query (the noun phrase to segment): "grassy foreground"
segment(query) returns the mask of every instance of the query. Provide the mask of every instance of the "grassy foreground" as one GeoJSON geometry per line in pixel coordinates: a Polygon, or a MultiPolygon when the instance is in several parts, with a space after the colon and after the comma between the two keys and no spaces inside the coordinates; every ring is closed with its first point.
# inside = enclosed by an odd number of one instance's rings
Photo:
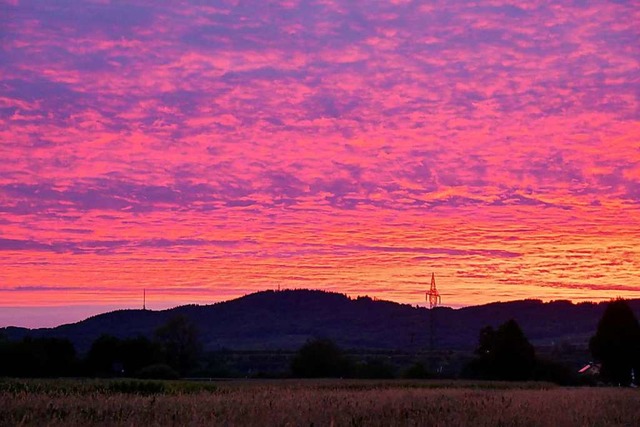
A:
{"type": "Polygon", "coordinates": [[[449,425],[460,426],[616,426],[640,425],[640,391],[631,389],[601,388],[562,388],[536,383],[519,384],[421,381],[286,380],[209,382],[205,383],[129,381],[34,380],[30,381],[0,380],[0,425],[146,425],[194,425],[309,426],[381,426],[404,425],[427,426],[449,425]]]}

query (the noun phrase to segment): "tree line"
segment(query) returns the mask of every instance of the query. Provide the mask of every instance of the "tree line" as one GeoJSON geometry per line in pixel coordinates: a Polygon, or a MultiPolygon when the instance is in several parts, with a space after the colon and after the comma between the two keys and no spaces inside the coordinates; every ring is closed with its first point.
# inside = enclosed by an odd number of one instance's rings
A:
{"type": "MultiPolygon", "coordinates": [[[[489,326],[482,328],[479,333],[478,345],[474,353],[474,358],[459,372],[459,377],[471,379],[512,381],[548,381],[564,385],[587,384],[594,382],[592,377],[579,377],[572,367],[537,356],[535,350],[515,320],[509,320],[496,328],[489,326]]],[[[598,379],[603,383],[619,385],[638,385],[636,375],[640,375],[640,327],[632,310],[624,300],[618,299],[609,303],[589,344],[590,352],[600,368],[598,379]]],[[[363,364],[354,362],[332,341],[324,339],[317,339],[309,342],[300,349],[292,362],[292,374],[297,377],[358,377],[363,375],[393,377],[393,370],[379,361],[368,361],[363,364]]],[[[426,378],[438,376],[436,364],[427,364],[417,363],[399,374],[408,378],[426,378]]]]}
{"type": "MultiPolygon", "coordinates": [[[[462,370],[459,377],[473,379],[511,381],[548,381],[565,385],[590,383],[590,378],[577,376],[575,371],[568,366],[539,357],[516,321],[511,319],[498,327],[486,326],[479,331],[478,345],[474,353],[475,357],[462,370]]],[[[590,339],[589,350],[600,368],[599,379],[602,383],[625,386],[638,385],[640,372],[640,327],[637,319],[628,304],[622,298],[609,303],[598,325],[595,335],[590,339]]],[[[358,367],[330,340],[314,340],[302,347],[292,362],[292,371],[295,377],[358,377],[358,367]]],[[[433,377],[438,375],[435,369],[426,369],[424,365],[418,363],[403,373],[404,377],[415,378],[433,377]]],[[[375,372],[390,372],[380,367],[376,366],[375,372]]]]}
{"type": "Polygon", "coordinates": [[[176,316],[157,329],[151,339],[143,336],[122,339],[109,335],[102,335],[93,342],[88,352],[83,358],[79,358],[71,341],[61,338],[37,338],[27,337],[18,341],[0,340],[0,376],[29,377],[62,377],[69,376],[110,377],[115,376],[171,379],[186,375],[197,363],[202,347],[198,337],[198,332],[191,322],[184,316],[176,316]]]}
{"type": "MultiPolygon", "coordinates": [[[[147,378],[175,378],[198,374],[205,363],[197,329],[185,316],[177,316],[158,328],[150,339],[142,336],[122,339],[105,334],[94,341],[86,355],[80,358],[69,340],[57,338],[25,338],[19,341],[0,340],[0,376],[37,377],[84,376],[95,377],[117,376],[147,378]]],[[[481,329],[473,359],[466,364],[457,376],[472,379],[518,381],[538,380],[567,384],[580,383],[575,370],[565,365],[539,357],[516,321],[510,320],[497,327],[487,326],[481,329]]],[[[609,303],[589,344],[590,352],[600,368],[599,379],[605,383],[623,385],[635,384],[640,373],[640,327],[634,313],[625,301],[619,299],[609,303]]],[[[290,377],[392,378],[428,378],[440,375],[434,363],[418,361],[400,371],[383,359],[355,360],[329,339],[320,338],[309,341],[298,350],[290,361],[290,377]]]]}

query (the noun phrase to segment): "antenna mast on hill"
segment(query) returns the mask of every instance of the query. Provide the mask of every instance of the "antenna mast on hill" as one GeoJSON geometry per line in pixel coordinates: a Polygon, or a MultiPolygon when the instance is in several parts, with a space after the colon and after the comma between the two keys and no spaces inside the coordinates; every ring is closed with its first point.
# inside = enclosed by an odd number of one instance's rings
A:
{"type": "Polygon", "coordinates": [[[146,310],[146,289],[143,289],[143,310],[146,310]]]}
{"type": "Polygon", "coordinates": [[[432,274],[430,289],[426,294],[426,300],[428,301],[430,310],[429,312],[430,322],[430,354],[433,355],[435,340],[436,327],[435,308],[441,304],[441,297],[436,287],[435,276],[434,272],[432,274]]]}

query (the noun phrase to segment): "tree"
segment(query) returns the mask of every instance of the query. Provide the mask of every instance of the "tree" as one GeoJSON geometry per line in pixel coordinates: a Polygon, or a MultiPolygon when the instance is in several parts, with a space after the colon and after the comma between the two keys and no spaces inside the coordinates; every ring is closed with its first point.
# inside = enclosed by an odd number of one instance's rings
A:
{"type": "Polygon", "coordinates": [[[158,328],[155,333],[155,337],[162,347],[167,364],[177,371],[182,375],[184,375],[196,366],[200,352],[202,348],[196,327],[185,316],[179,315],[172,318],[164,325],[158,328]]]}
{"type": "Polygon", "coordinates": [[[515,381],[521,381],[531,379],[533,375],[536,363],[535,350],[527,339],[516,321],[512,319],[499,326],[497,330],[490,326],[482,328],[479,335],[479,345],[475,352],[478,357],[471,362],[465,369],[466,375],[476,378],[515,381]]]}
{"type": "Polygon", "coordinates": [[[19,341],[10,341],[3,345],[0,356],[2,361],[0,368],[0,376],[35,377],[53,377],[68,376],[76,374],[77,362],[75,348],[69,340],[57,338],[35,338],[27,337],[19,341]]]}
{"type": "Polygon", "coordinates": [[[160,344],[152,341],[143,336],[137,336],[139,337],[122,340],[119,347],[119,357],[125,376],[137,376],[143,368],[163,362],[161,354],[162,350],[160,344]]]}
{"type": "Polygon", "coordinates": [[[87,355],[85,361],[86,366],[89,375],[98,376],[111,376],[115,374],[119,374],[122,372],[115,372],[116,363],[121,363],[119,352],[121,342],[118,338],[104,333],[93,342],[87,355]]]}
{"type": "Polygon", "coordinates": [[[161,348],[159,343],[151,341],[142,335],[135,338],[119,339],[113,336],[107,334],[103,334],[93,342],[85,360],[87,374],[104,377],[125,375],[129,377],[136,376],[142,368],[162,362],[161,348]]]}
{"type": "Polygon", "coordinates": [[[349,375],[350,371],[350,364],[340,348],[332,341],[328,339],[317,339],[306,342],[298,351],[292,361],[291,369],[294,376],[308,378],[337,377],[344,377],[349,375]]]}
{"type": "Polygon", "coordinates": [[[402,378],[413,379],[424,379],[433,378],[434,374],[429,371],[426,367],[424,363],[420,362],[416,362],[407,368],[402,374],[402,378]]]}
{"type": "Polygon", "coordinates": [[[596,333],[590,340],[589,347],[594,358],[601,362],[601,375],[605,380],[622,385],[629,385],[632,380],[632,369],[636,374],[640,374],[640,327],[638,321],[630,307],[624,300],[618,299],[609,303],[598,325],[596,333]]]}
{"type": "Polygon", "coordinates": [[[389,362],[379,358],[373,358],[357,363],[354,367],[354,375],[356,378],[377,379],[390,379],[396,377],[394,366],[389,363],[389,362]]]}

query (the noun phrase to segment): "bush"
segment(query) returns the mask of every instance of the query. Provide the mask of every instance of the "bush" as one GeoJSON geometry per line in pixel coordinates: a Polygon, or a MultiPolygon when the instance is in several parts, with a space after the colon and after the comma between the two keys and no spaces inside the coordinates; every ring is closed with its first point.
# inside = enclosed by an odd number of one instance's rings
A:
{"type": "Polygon", "coordinates": [[[535,380],[552,382],[559,385],[577,385],[579,382],[577,375],[572,370],[569,366],[545,359],[537,359],[534,375],[535,380]]]}
{"type": "Polygon", "coordinates": [[[349,361],[338,346],[330,340],[326,339],[317,339],[308,342],[299,349],[292,362],[291,368],[292,372],[295,377],[313,378],[332,377],[348,377],[351,371],[351,365],[349,361]]]}
{"type": "Polygon", "coordinates": [[[165,364],[154,364],[141,369],[136,373],[136,377],[144,379],[178,379],[179,375],[176,371],[169,366],[165,364]]]}
{"type": "Polygon", "coordinates": [[[402,373],[402,378],[413,379],[427,379],[435,377],[421,362],[417,362],[411,366],[402,373]]]}
{"type": "Polygon", "coordinates": [[[108,392],[113,393],[131,394],[142,395],[164,394],[166,390],[165,384],[161,382],[149,381],[144,381],[129,380],[125,381],[115,381],[108,384],[107,388],[108,392]]]}
{"type": "Polygon", "coordinates": [[[395,377],[395,371],[393,366],[381,359],[371,359],[359,364],[356,367],[355,375],[357,378],[374,379],[390,379],[395,377]]]}

